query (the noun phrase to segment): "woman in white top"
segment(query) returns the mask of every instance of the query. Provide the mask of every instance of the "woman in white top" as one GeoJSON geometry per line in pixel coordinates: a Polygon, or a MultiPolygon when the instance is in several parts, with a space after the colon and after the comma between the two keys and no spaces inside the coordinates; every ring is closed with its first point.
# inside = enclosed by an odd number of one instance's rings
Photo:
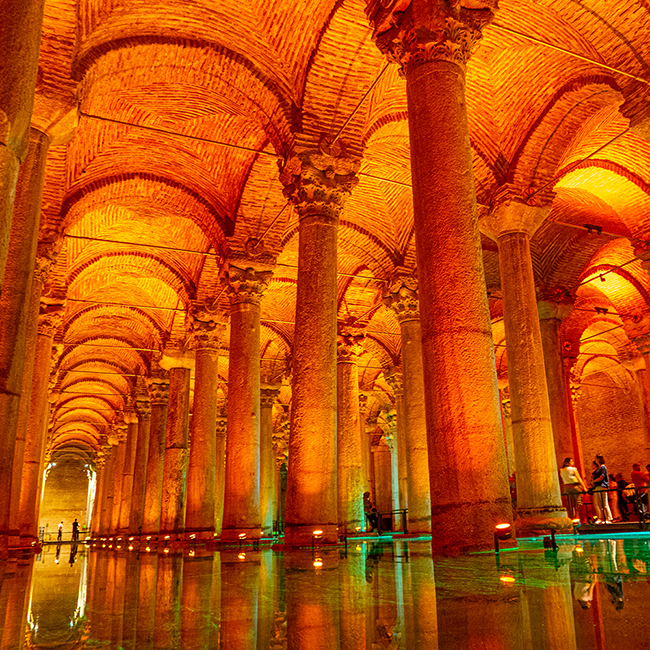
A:
{"type": "Polygon", "coordinates": [[[578,506],[582,505],[581,494],[586,491],[586,486],[575,466],[572,458],[568,457],[564,459],[563,467],[559,470],[563,484],[564,492],[567,498],[567,510],[569,518],[573,519],[579,517],[578,506]]]}

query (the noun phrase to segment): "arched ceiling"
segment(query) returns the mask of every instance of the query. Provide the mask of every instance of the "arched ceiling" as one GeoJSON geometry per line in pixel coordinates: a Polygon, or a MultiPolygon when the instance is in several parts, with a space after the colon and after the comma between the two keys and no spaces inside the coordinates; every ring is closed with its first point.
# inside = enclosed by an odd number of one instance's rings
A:
{"type": "MultiPolygon", "coordinates": [[[[408,116],[404,81],[374,46],[363,0],[195,0],[47,0],[33,124],[52,135],[43,200],[43,234],[61,236],[62,246],[46,290],[54,298],[67,297],[64,319],[55,339],[63,348],[53,370],[52,448],[100,449],[143,383],[157,350],[184,343],[186,310],[197,300],[228,309],[224,278],[230,256],[255,248],[277,262],[262,304],[262,378],[270,384],[285,379],[275,417],[279,427],[286,416],[295,308],[297,256],[297,217],[283,195],[277,168],[298,143],[338,134],[362,160],[358,183],[346,205],[339,232],[338,301],[340,320],[356,319],[366,327],[359,371],[361,387],[370,393],[369,414],[388,408],[392,397],[383,372],[400,364],[399,326],[381,296],[395,268],[415,269],[408,116]]],[[[560,289],[575,295],[575,309],[563,324],[563,334],[582,373],[605,369],[612,363],[627,363],[635,353],[623,326],[649,312],[650,279],[634,253],[650,236],[650,144],[636,133],[649,97],[650,7],[645,1],[504,0],[467,67],[467,103],[478,201],[487,205],[504,182],[531,193],[554,192],[553,208],[531,243],[536,280],[541,290],[560,289]]],[[[495,243],[482,238],[499,378],[507,378],[498,259],[495,243]]],[[[227,396],[227,332],[219,370],[222,395],[227,396]]]]}

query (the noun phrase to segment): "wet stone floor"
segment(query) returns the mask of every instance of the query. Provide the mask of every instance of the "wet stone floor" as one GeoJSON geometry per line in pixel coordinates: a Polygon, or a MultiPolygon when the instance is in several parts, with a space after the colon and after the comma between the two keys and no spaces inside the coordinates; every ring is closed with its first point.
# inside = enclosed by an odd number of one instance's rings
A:
{"type": "Polygon", "coordinates": [[[95,550],[82,545],[46,546],[40,556],[0,564],[0,648],[105,649],[325,650],[436,649],[508,650],[521,649],[595,650],[650,647],[650,534],[607,539],[579,537],[559,539],[559,551],[543,550],[541,540],[525,541],[516,550],[433,560],[428,541],[391,542],[389,538],[357,541],[344,549],[319,549],[281,553],[245,546],[213,552],[198,549],[170,552],[140,549],[95,550]]]}

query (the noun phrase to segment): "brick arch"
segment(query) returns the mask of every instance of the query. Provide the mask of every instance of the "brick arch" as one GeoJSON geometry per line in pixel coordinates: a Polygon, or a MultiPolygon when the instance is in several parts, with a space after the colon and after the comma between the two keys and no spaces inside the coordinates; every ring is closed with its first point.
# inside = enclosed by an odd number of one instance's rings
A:
{"type": "Polygon", "coordinates": [[[565,176],[577,170],[594,167],[612,172],[626,179],[650,196],[650,184],[645,181],[638,175],[623,165],[614,161],[594,158],[590,158],[579,163],[569,164],[562,168],[558,171],[555,178],[556,182],[560,180],[565,176]]]}
{"type": "MultiPolygon", "coordinates": [[[[179,271],[166,261],[159,256],[148,252],[136,250],[132,251],[112,251],[108,250],[94,255],[90,258],[72,267],[66,279],[68,286],[71,286],[79,276],[86,272],[91,270],[94,264],[100,263],[109,258],[125,257],[134,258],[138,260],[152,260],[162,267],[165,271],[173,279],[177,281],[174,285],[171,281],[166,282],[176,293],[182,295],[186,304],[195,298],[196,294],[196,285],[191,279],[187,278],[179,271]]],[[[157,276],[159,280],[165,281],[163,277],[157,276]]]]}
{"type": "Polygon", "coordinates": [[[606,106],[622,100],[619,87],[610,76],[586,75],[567,82],[554,93],[531,126],[513,155],[509,165],[506,181],[522,187],[538,187],[553,179],[563,154],[569,149],[574,135],[587,117],[606,106]]]}
{"type": "MultiPolygon", "coordinates": [[[[96,44],[82,52],[73,64],[72,75],[75,80],[84,82],[85,86],[94,86],[92,71],[104,58],[109,58],[112,53],[123,55],[138,48],[143,48],[163,50],[170,46],[187,55],[188,50],[214,57],[215,69],[221,72],[228,68],[235,68],[238,72],[234,77],[241,81],[240,87],[233,90],[240,95],[231,101],[233,112],[239,113],[242,109],[242,98],[245,98],[245,111],[251,118],[256,120],[267,135],[279,155],[289,154],[292,131],[300,131],[300,112],[290,96],[290,90],[271,78],[250,58],[222,44],[199,37],[172,36],[160,34],[135,34],[121,38],[115,38],[96,44]],[[254,97],[253,90],[258,91],[259,99],[254,97]]],[[[183,76],[194,72],[190,66],[185,69],[180,65],[178,78],[183,81],[183,76]]],[[[211,76],[220,84],[222,74],[215,73],[211,76]]],[[[219,92],[219,97],[222,102],[226,93],[219,92]]],[[[205,101],[209,103],[210,94],[206,93],[205,101]]],[[[87,87],[84,94],[90,92],[87,87]]],[[[202,68],[201,73],[206,74],[202,68]]]]}
{"type": "MultiPolygon", "coordinates": [[[[113,305],[90,305],[81,309],[67,320],[62,330],[62,336],[65,338],[75,323],[81,319],[87,316],[92,312],[105,311],[109,313],[115,312],[116,307],[113,305]]],[[[146,322],[151,325],[159,342],[164,341],[167,335],[166,328],[156,322],[154,318],[146,311],[137,307],[132,307],[123,305],[118,308],[129,312],[133,312],[137,314],[141,317],[141,322],[146,322]]],[[[91,338],[116,338],[106,334],[104,335],[97,335],[91,338]]]]}
{"type": "MultiPolygon", "coordinates": [[[[128,172],[91,181],[77,187],[63,201],[61,212],[64,230],[69,230],[83,218],[85,211],[73,208],[82,202],[102,204],[109,202],[123,202],[128,197],[137,206],[136,199],[145,199],[140,205],[151,203],[151,199],[143,189],[144,185],[161,187],[171,195],[176,195],[176,200],[180,199],[186,209],[179,214],[186,215],[200,228],[216,251],[223,252],[227,247],[226,236],[232,234],[233,224],[231,220],[223,216],[218,207],[213,205],[196,191],[175,180],[147,172],[128,172]],[[131,191],[127,194],[123,192],[125,183],[131,191]]],[[[226,210],[221,205],[224,215],[226,210]]]]}
{"type": "MultiPolygon", "coordinates": [[[[62,367],[65,358],[77,350],[77,346],[83,343],[87,343],[104,340],[116,341],[125,343],[126,347],[117,349],[118,352],[126,352],[130,354],[135,354],[140,360],[143,368],[147,369],[150,368],[150,362],[146,352],[139,350],[132,349],[132,342],[121,337],[111,336],[107,334],[101,334],[86,337],[72,343],[66,343],[65,348],[58,361],[58,367],[62,367]]],[[[85,357],[85,360],[102,360],[102,357],[85,357]]]]}
{"type": "MultiPolygon", "coordinates": [[[[108,378],[88,377],[79,376],[78,378],[72,380],[68,383],[64,385],[62,380],[59,380],[59,384],[62,396],[66,390],[70,389],[82,384],[96,384],[108,387],[113,390],[119,390],[118,386],[114,385],[108,378]]],[[[127,388],[129,388],[129,383],[127,378],[120,378],[120,380],[127,383],[127,388]]],[[[116,397],[121,397],[123,396],[116,393],[116,397]]],[[[79,395],[79,397],[83,397],[83,395],[79,395]]],[[[120,377],[117,374],[116,377],[120,377]]]]}

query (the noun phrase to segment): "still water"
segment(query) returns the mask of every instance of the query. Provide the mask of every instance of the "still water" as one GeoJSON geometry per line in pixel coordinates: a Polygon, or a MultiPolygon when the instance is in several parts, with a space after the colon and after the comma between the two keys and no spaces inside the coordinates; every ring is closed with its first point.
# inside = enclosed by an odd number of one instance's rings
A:
{"type": "Polygon", "coordinates": [[[245,547],[211,553],[197,549],[181,552],[98,550],[81,546],[48,546],[37,558],[0,563],[0,613],[2,650],[25,648],[106,649],[324,650],[437,649],[508,650],[530,649],[595,650],[650,647],[650,535],[618,539],[565,539],[557,552],[542,550],[540,542],[525,542],[518,550],[433,560],[428,542],[395,542],[368,539],[341,549],[277,553],[245,547]]]}

